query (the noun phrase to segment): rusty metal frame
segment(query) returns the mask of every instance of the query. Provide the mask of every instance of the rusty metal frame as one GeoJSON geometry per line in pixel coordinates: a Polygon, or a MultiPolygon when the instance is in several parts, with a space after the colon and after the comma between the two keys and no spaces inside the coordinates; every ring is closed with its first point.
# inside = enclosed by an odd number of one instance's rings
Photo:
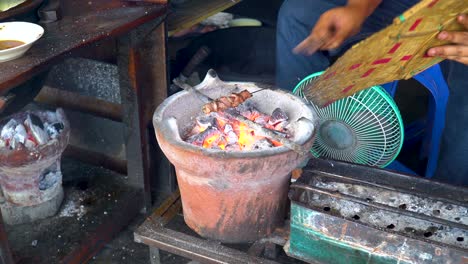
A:
{"type": "Polygon", "coordinates": [[[234,264],[249,263],[259,263],[272,264],[279,263],[272,260],[275,259],[278,252],[278,246],[285,246],[289,232],[289,228],[279,229],[269,237],[257,241],[250,246],[249,250],[245,252],[225,246],[217,242],[207,240],[170,229],[166,227],[181,210],[180,192],[177,190],[168,197],[146,220],[134,233],[135,242],[146,244],[150,247],[150,259],[153,264],[157,264],[161,263],[159,257],[159,250],[164,250],[170,253],[206,263],[230,263],[234,264]],[[261,257],[262,255],[269,258],[269,259],[261,257]]]}

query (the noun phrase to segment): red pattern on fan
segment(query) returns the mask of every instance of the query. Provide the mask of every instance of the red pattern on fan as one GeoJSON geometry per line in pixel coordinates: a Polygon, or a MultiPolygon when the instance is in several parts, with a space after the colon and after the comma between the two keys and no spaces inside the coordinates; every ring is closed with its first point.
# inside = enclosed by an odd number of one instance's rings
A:
{"type": "Polygon", "coordinates": [[[304,93],[309,100],[322,107],[335,101],[372,86],[382,84],[401,79],[407,79],[441,61],[443,59],[426,56],[426,52],[430,47],[442,45],[449,42],[439,40],[435,37],[442,30],[460,30],[461,26],[456,21],[456,14],[468,12],[468,0],[424,0],[395,19],[393,24],[354,46],[349,50],[311,84],[305,88],[304,93]]]}

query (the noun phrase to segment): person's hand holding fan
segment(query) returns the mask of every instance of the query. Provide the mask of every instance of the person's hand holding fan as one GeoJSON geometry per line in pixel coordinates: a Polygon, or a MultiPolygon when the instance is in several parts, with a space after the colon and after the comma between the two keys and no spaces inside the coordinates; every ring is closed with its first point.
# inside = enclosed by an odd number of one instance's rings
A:
{"type": "Polygon", "coordinates": [[[463,14],[458,16],[457,20],[460,24],[464,26],[465,31],[454,31],[448,32],[444,31],[439,34],[438,37],[441,40],[447,40],[453,43],[452,45],[448,45],[431,48],[428,52],[428,56],[436,56],[444,58],[451,60],[457,61],[466,65],[468,65],[468,14],[463,14]]]}

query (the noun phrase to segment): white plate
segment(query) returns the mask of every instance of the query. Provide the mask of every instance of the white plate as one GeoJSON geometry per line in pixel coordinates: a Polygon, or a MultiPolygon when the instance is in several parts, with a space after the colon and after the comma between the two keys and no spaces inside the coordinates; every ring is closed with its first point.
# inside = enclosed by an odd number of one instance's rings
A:
{"type": "Polygon", "coordinates": [[[3,62],[15,59],[21,57],[32,45],[35,42],[44,34],[44,29],[40,26],[36,24],[25,22],[7,22],[3,23],[0,23],[0,41],[5,40],[15,40],[20,41],[25,43],[25,44],[12,48],[4,50],[0,50],[0,62],[3,62]]]}

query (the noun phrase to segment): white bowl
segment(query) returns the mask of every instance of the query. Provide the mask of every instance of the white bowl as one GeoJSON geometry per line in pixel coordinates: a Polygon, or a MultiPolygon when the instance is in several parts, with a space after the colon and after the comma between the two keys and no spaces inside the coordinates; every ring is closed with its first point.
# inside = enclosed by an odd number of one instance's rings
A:
{"type": "Polygon", "coordinates": [[[35,42],[44,34],[44,29],[40,26],[36,24],[25,22],[6,22],[4,23],[0,23],[0,41],[5,40],[15,40],[19,41],[24,42],[24,44],[8,49],[0,50],[0,62],[3,62],[15,59],[21,57],[32,45],[35,42]]]}

